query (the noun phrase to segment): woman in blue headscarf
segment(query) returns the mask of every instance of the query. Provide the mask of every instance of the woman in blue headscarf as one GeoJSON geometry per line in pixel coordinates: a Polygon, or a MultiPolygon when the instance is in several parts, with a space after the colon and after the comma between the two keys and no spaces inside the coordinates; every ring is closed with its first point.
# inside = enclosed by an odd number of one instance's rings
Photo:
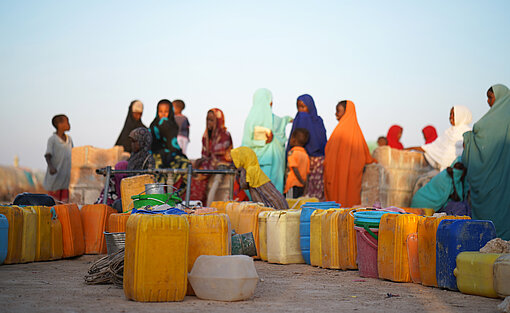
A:
{"type": "Polygon", "coordinates": [[[253,97],[253,104],[251,109],[245,122],[242,145],[250,148],[256,153],[258,161],[262,170],[269,178],[279,192],[283,193],[284,185],[285,159],[285,142],[287,141],[285,133],[285,129],[288,123],[292,121],[292,118],[288,116],[282,118],[277,116],[272,113],[272,94],[268,89],[262,88],[256,91],[253,97]]]}
{"type": "MultiPolygon", "coordinates": [[[[325,148],[327,140],[326,130],[322,118],[318,114],[313,98],[309,94],[305,94],[298,97],[297,102],[297,106],[298,112],[293,122],[291,133],[298,128],[304,128],[308,130],[311,137],[305,147],[305,148],[310,158],[310,173],[308,177],[308,182],[306,186],[305,195],[309,197],[314,197],[320,200],[324,199],[324,189],[323,168],[325,152],[325,148]]],[[[287,146],[287,153],[290,149],[290,142],[287,146]]]]}
{"type": "Polygon", "coordinates": [[[504,85],[498,84],[491,87],[487,92],[488,102],[490,109],[473,127],[473,131],[464,133],[464,149],[461,162],[467,167],[467,179],[470,187],[471,197],[472,219],[492,220],[496,228],[497,236],[505,240],[510,240],[510,108],[510,90],[504,85]]]}

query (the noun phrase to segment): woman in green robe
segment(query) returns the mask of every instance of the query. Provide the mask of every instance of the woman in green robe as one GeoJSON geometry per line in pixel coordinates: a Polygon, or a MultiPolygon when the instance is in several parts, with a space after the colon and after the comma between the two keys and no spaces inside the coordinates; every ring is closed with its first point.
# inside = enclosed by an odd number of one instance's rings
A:
{"type": "Polygon", "coordinates": [[[253,104],[245,123],[242,145],[250,148],[256,153],[261,169],[269,178],[273,183],[278,191],[283,193],[285,168],[285,144],[287,140],[285,133],[286,126],[293,120],[288,116],[282,118],[277,116],[272,113],[272,94],[268,89],[262,88],[256,91],[253,97],[253,104]]]}
{"type": "Polygon", "coordinates": [[[462,157],[462,162],[467,168],[467,180],[470,186],[472,219],[492,220],[496,228],[497,236],[505,240],[510,240],[510,90],[506,86],[499,84],[491,87],[487,92],[488,102],[490,109],[473,127],[473,131],[464,133],[464,151],[462,157]]]}

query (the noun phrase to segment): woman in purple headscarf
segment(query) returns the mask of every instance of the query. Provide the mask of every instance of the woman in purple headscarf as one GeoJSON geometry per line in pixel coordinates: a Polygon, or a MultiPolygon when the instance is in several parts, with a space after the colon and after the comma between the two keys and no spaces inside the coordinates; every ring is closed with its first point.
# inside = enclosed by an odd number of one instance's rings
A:
{"type": "MultiPolygon", "coordinates": [[[[310,158],[310,172],[304,194],[309,197],[315,197],[320,200],[324,199],[323,165],[324,164],[325,148],[327,140],[326,130],[322,118],[318,115],[313,98],[309,94],[305,94],[298,97],[297,102],[297,106],[298,112],[293,122],[291,133],[298,128],[304,128],[308,130],[310,134],[310,138],[305,148],[310,158]]],[[[287,153],[290,149],[290,145],[287,145],[287,153]]]]}

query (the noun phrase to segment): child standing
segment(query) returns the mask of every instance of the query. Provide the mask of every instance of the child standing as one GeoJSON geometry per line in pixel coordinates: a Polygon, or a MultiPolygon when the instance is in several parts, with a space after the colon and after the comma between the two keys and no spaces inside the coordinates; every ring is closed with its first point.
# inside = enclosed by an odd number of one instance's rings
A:
{"type": "Polygon", "coordinates": [[[189,145],[189,130],[190,124],[186,116],[181,113],[185,107],[185,103],[181,100],[175,100],[172,102],[173,106],[175,115],[174,117],[176,122],[179,127],[179,130],[177,138],[178,143],[182,150],[183,154],[186,154],[188,143],[189,145]]]}
{"type": "Polygon", "coordinates": [[[73,146],[72,138],[64,132],[71,130],[68,116],[61,114],[53,117],[52,120],[52,124],[57,131],[48,139],[45,157],[48,166],[43,185],[48,192],[48,194],[58,201],[66,203],[69,201],[69,189],[68,191],[71,171],[71,153],[73,146]]]}
{"type": "Polygon", "coordinates": [[[287,178],[285,188],[285,193],[287,198],[298,198],[303,195],[307,180],[308,175],[310,171],[310,159],[304,147],[307,143],[310,135],[307,129],[301,128],[297,128],[292,132],[289,144],[292,149],[288,152],[287,159],[287,178]]]}

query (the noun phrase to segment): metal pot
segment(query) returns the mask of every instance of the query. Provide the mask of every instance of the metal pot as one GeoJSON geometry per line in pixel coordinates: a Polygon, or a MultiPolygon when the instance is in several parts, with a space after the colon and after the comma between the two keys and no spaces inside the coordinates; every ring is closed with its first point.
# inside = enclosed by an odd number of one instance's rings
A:
{"type": "Polygon", "coordinates": [[[145,184],[145,194],[164,194],[168,193],[166,191],[165,184],[159,183],[153,183],[149,184],[145,184]]]}

